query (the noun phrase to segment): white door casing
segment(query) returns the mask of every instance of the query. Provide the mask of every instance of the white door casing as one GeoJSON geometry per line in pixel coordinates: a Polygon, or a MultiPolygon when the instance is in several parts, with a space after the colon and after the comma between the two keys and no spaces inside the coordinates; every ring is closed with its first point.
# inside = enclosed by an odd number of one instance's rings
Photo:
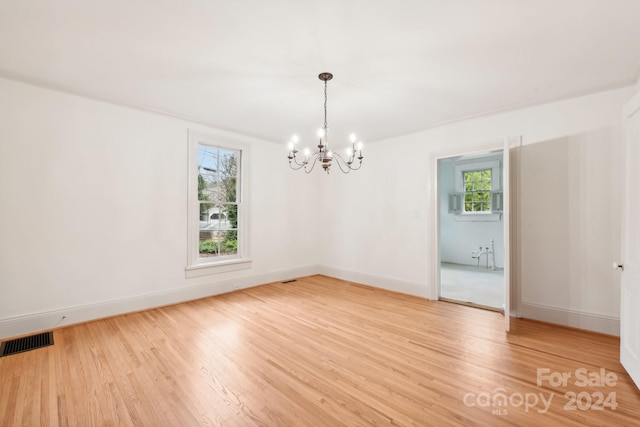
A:
{"type": "MultiPolygon", "coordinates": [[[[503,183],[503,211],[502,211],[504,231],[504,305],[505,329],[508,333],[510,326],[510,318],[511,308],[510,304],[511,274],[511,248],[510,241],[511,237],[510,204],[512,200],[511,176],[512,176],[510,157],[511,149],[521,144],[521,136],[505,138],[502,143],[503,155],[502,177],[503,183]]],[[[436,154],[432,156],[430,163],[433,167],[434,199],[435,215],[433,241],[433,281],[434,285],[431,290],[430,295],[431,300],[438,300],[440,296],[440,237],[440,210],[439,206],[440,192],[438,161],[445,158],[490,151],[499,150],[501,142],[476,148],[472,150],[450,151],[436,154]]]]}
{"type": "Polygon", "coordinates": [[[511,273],[511,226],[510,215],[511,211],[510,207],[511,199],[511,165],[510,158],[511,148],[515,146],[520,141],[520,137],[509,137],[505,138],[503,152],[503,171],[502,175],[503,185],[503,208],[502,215],[504,231],[503,230],[504,254],[504,303],[505,331],[509,332],[510,328],[510,315],[511,309],[510,305],[511,273]]]}

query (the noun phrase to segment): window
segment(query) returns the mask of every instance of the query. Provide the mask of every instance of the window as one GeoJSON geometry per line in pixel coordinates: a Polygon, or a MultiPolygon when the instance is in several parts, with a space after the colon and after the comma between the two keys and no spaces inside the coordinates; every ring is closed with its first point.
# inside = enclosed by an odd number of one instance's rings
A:
{"type": "Polygon", "coordinates": [[[238,251],[238,192],[237,192],[240,151],[199,144],[198,149],[198,198],[200,218],[199,223],[199,258],[205,258],[221,257],[237,255],[238,251]]]}
{"type": "Polygon", "coordinates": [[[454,172],[454,191],[448,194],[448,212],[455,215],[457,221],[500,221],[503,206],[502,191],[502,167],[500,159],[501,153],[490,155],[475,159],[460,159],[455,161],[453,166],[454,172]]]}
{"type": "Polygon", "coordinates": [[[246,205],[243,201],[244,186],[242,173],[246,163],[246,148],[235,143],[219,141],[213,136],[190,132],[189,137],[189,234],[189,264],[186,271],[209,269],[203,272],[187,274],[188,277],[249,267],[241,264],[249,262],[246,234],[244,223],[246,205]]]}
{"type": "Polygon", "coordinates": [[[484,170],[466,171],[463,174],[464,190],[464,212],[471,212],[475,213],[486,212],[491,212],[492,169],[482,169],[484,170]]]}

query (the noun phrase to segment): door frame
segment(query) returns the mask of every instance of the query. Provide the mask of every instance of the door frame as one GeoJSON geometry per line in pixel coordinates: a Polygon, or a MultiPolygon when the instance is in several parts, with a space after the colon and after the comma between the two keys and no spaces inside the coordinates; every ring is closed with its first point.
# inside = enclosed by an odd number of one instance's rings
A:
{"type": "MultiPolygon", "coordinates": [[[[454,148],[432,152],[429,163],[432,175],[432,192],[431,196],[434,215],[431,230],[431,255],[429,259],[430,281],[433,285],[429,289],[429,299],[435,301],[439,300],[441,283],[440,270],[441,259],[440,254],[440,222],[441,218],[440,211],[440,195],[439,160],[460,156],[473,155],[494,151],[506,150],[508,148],[515,148],[510,144],[506,144],[505,139],[489,141],[473,146],[454,148]]],[[[511,266],[510,275],[513,279],[515,268],[515,256],[516,246],[514,245],[515,233],[505,233],[505,239],[510,238],[509,253],[504,253],[505,259],[509,257],[511,266]]],[[[505,296],[509,298],[509,313],[505,313],[505,318],[509,315],[513,316],[517,314],[517,306],[514,301],[518,291],[514,292],[514,281],[510,279],[510,288],[505,296]]],[[[517,165],[512,161],[508,172],[510,177],[503,173],[503,180],[510,179],[511,183],[510,206],[514,206],[516,201],[514,192],[515,184],[512,177],[517,176],[515,169],[517,165]]],[[[512,211],[510,225],[510,229],[514,231],[514,216],[512,211]]],[[[522,140],[517,136],[516,145],[522,140]]],[[[505,275],[510,273],[505,270],[505,275]]],[[[514,138],[506,138],[507,141],[514,138]]]]}

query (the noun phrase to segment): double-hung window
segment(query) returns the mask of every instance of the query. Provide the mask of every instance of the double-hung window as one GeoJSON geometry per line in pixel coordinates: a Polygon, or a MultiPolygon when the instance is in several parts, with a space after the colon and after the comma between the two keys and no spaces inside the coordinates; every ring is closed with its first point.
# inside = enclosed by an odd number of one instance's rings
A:
{"type": "Polygon", "coordinates": [[[464,195],[464,212],[474,213],[491,212],[492,168],[469,171],[463,171],[464,195]]]}
{"type": "Polygon", "coordinates": [[[199,275],[232,270],[249,267],[245,220],[247,213],[244,201],[246,185],[243,181],[245,174],[247,151],[246,147],[208,135],[190,132],[189,137],[189,239],[189,264],[187,268],[187,276],[199,275]]]}
{"type": "Polygon", "coordinates": [[[448,197],[448,209],[450,214],[455,214],[458,221],[495,221],[500,220],[502,211],[502,166],[497,154],[493,159],[489,158],[478,160],[457,160],[453,166],[455,175],[454,190],[448,197]]]}

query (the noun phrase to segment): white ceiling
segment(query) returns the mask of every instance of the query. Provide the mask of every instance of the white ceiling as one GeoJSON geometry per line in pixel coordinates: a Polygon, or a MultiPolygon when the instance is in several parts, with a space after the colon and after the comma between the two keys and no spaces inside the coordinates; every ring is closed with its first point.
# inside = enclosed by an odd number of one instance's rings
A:
{"type": "Polygon", "coordinates": [[[328,121],[334,141],[355,130],[365,142],[418,131],[452,120],[634,84],[640,68],[640,0],[395,0],[235,0],[0,0],[0,74],[115,102],[180,115],[223,129],[260,137],[276,142],[285,142],[294,132],[309,142],[322,123],[323,86],[316,75],[327,70],[335,75],[328,87],[328,121]]]}

